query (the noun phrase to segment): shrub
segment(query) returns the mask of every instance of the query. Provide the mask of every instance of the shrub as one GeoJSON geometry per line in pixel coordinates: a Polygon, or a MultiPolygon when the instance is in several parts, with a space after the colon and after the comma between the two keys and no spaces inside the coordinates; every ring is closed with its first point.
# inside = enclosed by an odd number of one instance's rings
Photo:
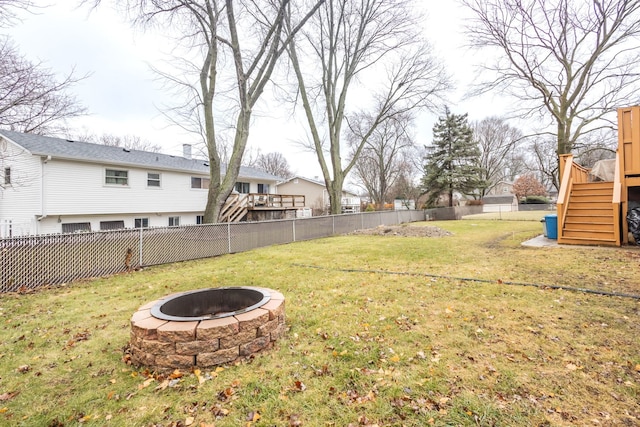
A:
{"type": "Polygon", "coordinates": [[[543,196],[529,196],[520,200],[521,205],[522,204],[546,204],[550,203],[549,199],[543,196]]]}
{"type": "Polygon", "coordinates": [[[547,193],[544,187],[536,177],[532,174],[527,174],[519,177],[514,183],[513,191],[519,199],[534,196],[543,196],[547,193]]]}

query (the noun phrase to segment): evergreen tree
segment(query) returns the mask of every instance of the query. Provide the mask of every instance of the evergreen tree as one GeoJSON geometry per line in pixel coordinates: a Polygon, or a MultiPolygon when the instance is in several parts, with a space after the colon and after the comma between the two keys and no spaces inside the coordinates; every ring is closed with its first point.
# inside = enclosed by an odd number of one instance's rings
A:
{"type": "Polygon", "coordinates": [[[429,154],[425,159],[426,164],[424,168],[425,174],[422,180],[423,189],[428,195],[427,206],[434,206],[442,194],[448,196],[448,205],[453,207],[453,200],[454,192],[459,192],[466,195],[473,195],[482,184],[481,173],[482,169],[479,165],[480,151],[478,145],[473,139],[473,132],[467,121],[467,114],[461,115],[452,114],[446,107],[444,117],[439,118],[433,129],[433,141],[429,154]]]}

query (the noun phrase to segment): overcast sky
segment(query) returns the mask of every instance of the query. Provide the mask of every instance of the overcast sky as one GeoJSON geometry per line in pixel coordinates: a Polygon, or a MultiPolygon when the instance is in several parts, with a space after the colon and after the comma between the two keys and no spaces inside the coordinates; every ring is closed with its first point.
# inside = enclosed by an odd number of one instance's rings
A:
{"type": "MultiPolygon", "coordinates": [[[[73,126],[92,134],[136,135],[162,147],[166,154],[181,154],[182,143],[197,143],[192,136],[169,127],[157,108],[171,101],[149,66],[163,59],[163,44],[154,35],[131,29],[130,24],[106,6],[92,11],[74,8],[75,1],[64,1],[31,14],[22,14],[23,21],[10,29],[11,36],[22,54],[34,62],[40,62],[62,75],[75,68],[75,75],[89,75],[73,89],[78,99],[89,110],[90,115],[71,122],[73,126]]],[[[449,95],[451,110],[455,113],[469,113],[469,120],[478,120],[491,115],[503,115],[507,101],[495,96],[463,101],[461,97],[473,77],[474,54],[463,47],[465,38],[462,33],[465,11],[453,1],[436,2],[432,0],[423,2],[428,15],[424,25],[425,34],[447,66],[457,90],[449,95]]],[[[300,175],[312,178],[321,174],[314,154],[306,152],[294,142],[305,128],[305,123],[292,123],[286,119],[286,112],[273,111],[271,116],[257,118],[251,131],[250,146],[257,147],[259,142],[263,153],[274,151],[282,152],[288,160],[292,170],[300,175]]],[[[417,124],[417,141],[423,145],[431,142],[431,129],[438,116],[425,113],[417,124]]]]}

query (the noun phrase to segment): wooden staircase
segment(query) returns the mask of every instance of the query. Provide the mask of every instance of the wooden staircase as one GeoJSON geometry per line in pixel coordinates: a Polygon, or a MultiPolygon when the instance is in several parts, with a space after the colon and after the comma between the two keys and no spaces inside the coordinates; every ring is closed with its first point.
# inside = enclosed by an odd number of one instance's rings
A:
{"type": "Polygon", "coordinates": [[[227,223],[228,222],[239,222],[247,215],[248,209],[248,196],[245,194],[240,194],[234,193],[229,196],[226,201],[221,210],[219,222],[227,223]]]}
{"type": "Polygon", "coordinates": [[[563,154],[559,156],[560,182],[557,204],[558,234],[558,243],[586,245],[608,245],[619,246],[629,243],[629,232],[626,217],[631,202],[640,202],[640,105],[618,109],[618,147],[616,153],[613,182],[592,182],[591,171],[575,163],[571,154],[563,154]]]}
{"type": "Polygon", "coordinates": [[[574,163],[572,154],[560,155],[561,184],[557,202],[558,222],[558,243],[565,244],[620,246],[621,242],[621,186],[619,178],[619,172],[620,158],[616,155],[614,181],[592,181],[590,170],[574,163]]]}
{"type": "Polygon", "coordinates": [[[588,245],[619,245],[616,229],[617,223],[612,206],[614,187],[614,182],[586,182],[582,183],[574,183],[571,190],[562,227],[562,243],[588,245]]]}

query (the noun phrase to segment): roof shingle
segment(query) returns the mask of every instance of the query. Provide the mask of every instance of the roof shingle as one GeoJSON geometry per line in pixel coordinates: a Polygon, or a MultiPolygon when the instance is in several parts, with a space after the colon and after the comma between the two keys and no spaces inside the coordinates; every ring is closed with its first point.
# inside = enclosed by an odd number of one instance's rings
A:
{"type": "MultiPolygon", "coordinates": [[[[170,170],[203,174],[209,174],[209,166],[207,160],[197,159],[188,159],[183,157],[145,151],[124,149],[120,147],[116,147],[31,134],[27,134],[0,129],[0,135],[25,149],[34,155],[88,162],[97,162],[118,165],[134,166],[162,170],[170,170]]],[[[280,181],[284,179],[254,168],[242,166],[240,170],[239,178],[270,181],[280,181]]],[[[226,168],[223,164],[221,174],[225,173],[226,168]]]]}

